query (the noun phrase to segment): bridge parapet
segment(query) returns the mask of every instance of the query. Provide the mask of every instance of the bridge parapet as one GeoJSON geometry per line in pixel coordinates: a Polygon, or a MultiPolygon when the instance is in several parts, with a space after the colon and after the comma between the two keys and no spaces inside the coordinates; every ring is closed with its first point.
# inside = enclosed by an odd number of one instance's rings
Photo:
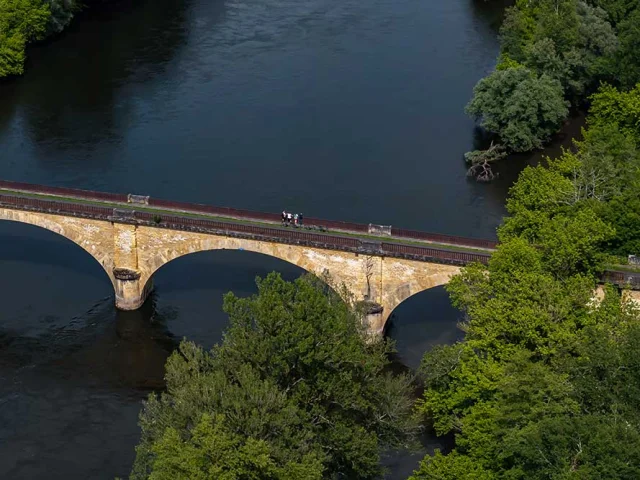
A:
{"type": "MultiPolygon", "coordinates": [[[[260,221],[274,223],[280,223],[280,214],[240,209],[158,199],[148,196],[128,194],[118,194],[60,187],[54,187],[0,180],[0,190],[37,195],[44,195],[58,197],[62,199],[76,199],[106,203],[137,204],[163,210],[204,215],[209,215],[249,221],[260,221]]],[[[493,249],[498,245],[495,241],[426,232],[372,224],[363,224],[310,217],[305,217],[305,223],[335,231],[367,235],[374,234],[424,242],[447,244],[470,248],[493,249]]]]}
{"type": "Polygon", "coordinates": [[[629,288],[633,290],[640,290],[640,272],[635,272],[616,270],[606,270],[600,279],[605,283],[610,283],[623,288],[629,288]]]}
{"type": "Polygon", "coordinates": [[[386,256],[454,265],[463,265],[473,262],[487,263],[491,255],[487,252],[464,252],[419,245],[409,245],[314,232],[297,229],[286,229],[202,218],[197,218],[175,215],[168,215],[149,212],[82,204],[60,201],[0,194],[0,206],[24,210],[102,220],[118,223],[150,226],[175,230],[183,230],[298,245],[303,245],[326,249],[331,249],[371,255],[386,256]]]}

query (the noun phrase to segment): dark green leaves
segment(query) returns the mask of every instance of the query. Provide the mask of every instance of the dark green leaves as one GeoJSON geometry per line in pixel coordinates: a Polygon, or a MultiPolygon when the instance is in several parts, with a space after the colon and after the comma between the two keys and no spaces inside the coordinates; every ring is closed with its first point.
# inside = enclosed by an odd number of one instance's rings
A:
{"type": "Polygon", "coordinates": [[[274,273],[257,282],[259,293],[249,298],[239,298],[232,294],[225,296],[224,308],[231,320],[222,343],[208,352],[186,341],[167,363],[167,392],[159,398],[152,396],[146,404],[140,420],[143,433],[132,478],[146,478],[160,471],[175,472],[178,466],[174,458],[182,458],[199,473],[209,458],[218,477],[208,473],[203,478],[226,478],[220,472],[243,472],[227,478],[291,479],[343,477],[357,479],[377,478],[381,471],[379,457],[381,449],[405,446],[411,441],[416,427],[411,415],[412,407],[410,377],[389,374],[387,367],[391,346],[382,340],[367,338],[359,316],[337,294],[315,278],[304,277],[290,284],[274,273]],[[212,444],[234,452],[226,456],[215,455],[212,444]],[[305,477],[295,472],[304,471],[303,464],[311,466],[305,477]]]}
{"type": "Polygon", "coordinates": [[[483,128],[500,136],[501,142],[513,151],[526,151],[541,147],[550,136],[557,131],[568,112],[567,105],[563,98],[563,91],[560,82],[546,75],[538,77],[526,68],[511,68],[494,72],[476,85],[473,98],[467,107],[467,112],[477,118],[483,128]]]}

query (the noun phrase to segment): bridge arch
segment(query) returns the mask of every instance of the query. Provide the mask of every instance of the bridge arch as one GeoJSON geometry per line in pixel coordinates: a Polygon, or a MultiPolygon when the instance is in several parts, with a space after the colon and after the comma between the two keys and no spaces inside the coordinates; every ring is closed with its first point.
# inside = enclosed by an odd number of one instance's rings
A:
{"type": "Polygon", "coordinates": [[[138,260],[141,284],[146,291],[151,287],[154,274],[161,268],[176,259],[193,254],[207,251],[226,250],[246,251],[279,259],[310,273],[321,276],[327,271],[336,284],[344,283],[348,285],[350,279],[336,266],[349,263],[348,259],[343,258],[339,255],[332,256],[330,251],[318,249],[304,248],[294,245],[280,244],[251,239],[219,236],[162,230],[158,239],[159,229],[140,227],[137,234],[139,248],[138,253],[138,260]]]}
{"type": "Polygon", "coordinates": [[[453,275],[459,272],[459,266],[431,263],[399,258],[385,257],[292,244],[277,243],[256,239],[223,236],[139,226],[136,233],[138,250],[138,269],[140,273],[138,292],[148,292],[151,287],[154,273],[173,260],[193,253],[215,250],[244,250],[277,258],[321,277],[327,272],[335,285],[344,284],[356,300],[369,300],[382,306],[382,310],[371,313],[367,318],[370,331],[381,334],[391,313],[400,303],[416,293],[438,286],[446,284],[453,275]]]}
{"type": "Polygon", "coordinates": [[[460,266],[431,262],[401,255],[385,257],[382,252],[349,248],[343,249],[338,245],[310,244],[293,242],[287,243],[260,236],[238,235],[231,232],[210,233],[205,231],[182,230],[125,222],[114,222],[109,218],[90,218],[33,211],[3,208],[0,212],[0,219],[33,225],[53,232],[66,238],[82,248],[98,261],[110,279],[115,291],[116,306],[125,310],[135,310],[143,304],[152,288],[153,275],[159,268],[177,258],[194,253],[217,250],[244,250],[277,258],[321,277],[328,274],[335,285],[345,285],[355,301],[367,300],[372,307],[366,318],[370,331],[381,334],[391,313],[402,302],[416,293],[447,283],[451,276],[459,272],[460,266]]]}
{"type": "Polygon", "coordinates": [[[4,209],[0,209],[0,221],[7,221],[32,225],[55,233],[69,240],[80,247],[98,262],[106,273],[115,288],[114,271],[113,236],[111,232],[105,235],[105,222],[96,220],[39,213],[34,213],[27,211],[4,209]]]}
{"type": "Polygon", "coordinates": [[[454,266],[446,266],[450,268],[442,269],[429,269],[421,274],[412,276],[412,278],[405,282],[400,281],[390,289],[385,295],[385,303],[388,309],[387,316],[387,320],[393,313],[393,311],[405,301],[414,296],[427,290],[445,285],[450,281],[451,277],[460,272],[460,267],[454,266]]]}

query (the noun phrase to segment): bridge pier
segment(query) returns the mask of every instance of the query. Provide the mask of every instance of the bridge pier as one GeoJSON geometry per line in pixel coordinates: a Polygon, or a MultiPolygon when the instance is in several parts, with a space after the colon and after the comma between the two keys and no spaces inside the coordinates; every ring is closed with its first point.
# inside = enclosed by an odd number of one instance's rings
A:
{"type": "Polygon", "coordinates": [[[375,302],[367,300],[363,300],[360,304],[363,311],[363,322],[369,335],[378,336],[382,336],[384,332],[386,321],[388,316],[383,306],[375,302]]]}
{"type": "Polygon", "coordinates": [[[136,310],[144,304],[152,287],[152,279],[147,280],[148,276],[144,274],[144,264],[140,265],[138,256],[140,248],[138,241],[138,227],[134,225],[113,223],[114,261],[115,267],[113,273],[116,307],[122,310],[136,310]]]}
{"type": "Polygon", "coordinates": [[[146,300],[153,287],[153,278],[149,279],[144,285],[141,281],[141,275],[139,271],[123,268],[113,269],[116,307],[122,310],[135,310],[141,307],[146,300]]]}

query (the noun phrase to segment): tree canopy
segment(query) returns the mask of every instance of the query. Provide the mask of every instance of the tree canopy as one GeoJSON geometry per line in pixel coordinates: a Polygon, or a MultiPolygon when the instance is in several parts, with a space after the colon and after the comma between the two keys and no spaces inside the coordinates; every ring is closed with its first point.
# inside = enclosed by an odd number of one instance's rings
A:
{"type": "Polygon", "coordinates": [[[497,70],[477,84],[474,90],[474,97],[467,107],[467,112],[480,120],[480,124],[488,130],[500,133],[500,140],[513,151],[526,151],[536,148],[540,148],[550,135],[556,132],[567,114],[567,107],[560,82],[544,74],[538,77],[526,68],[510,68],[503,70],[497,70]]]}
{"type": "Polygon", "coordinates": [[[232,294],[225,296],[224,307],[230,322],[222,343],[208,352],[190,342],[184,342],[167,362],[167,393],[151,395],[141,415],[142,436],[131,478],[168,478],[180,471],[183,459],[189,469],[184,478],[212,478],[208,472],[224,472],[230,478],[289,479],[342,478],[365,479],[378,477],[381,472],[379,458],[381,449],[405,446],[411,443],[417,427],[412,416],[411,378],[388,371],[390,344],[384,340],[367,338],[359,314],[333,291],[312,277],[303,277],[289,284],[275,273],[258,282],[258,294],[248,298],[239,298],[232,294]],[[219,449],[233,451],[229,456],[215,453],[219,449]]]}
{"type": "Polygon", "coordinates": [[[610,287],[602,304],[594,304],[591,297],[596,280],[582,269],[557,270],[555,257],[566,255],[563,248],[540,249],[521,237],[512,237],[504,242],[486,267],[478,265],[468,267],[447,286],[453,301],[466,315],[464,341],[435,349],[425,355],[421,368],[426,390],[417,408],[440,434],[455,433],[455,449],[447,454],[439,452],[425,458],[411,480],[459,478],[516,479],[579,478],[610,478],[631,479],[640,476],[640,403],[637,398],[640,381],[637,355],[630,353],[640,348],[640,314],[633,304],[622,302],[618,293],[610,287]]]}
{"type": "Polygon", "coordinates": [[[0,5],[0,77],[24,73],[25,47],[28,42],[44,38],[50,16],[50,7],[46,1],[38,0],[1,0],[0,5]]]}
{"type": "Polygon", "coordinates": [[[447,285],[453,304],[464,312],[465,339],[453,345],[438,347],[424,356],[420,370],[426,386],[417,409],[439,434],[455,434],[455,449],[426,456],[411,480],[468,478],[491,479],[611,478],[624,479],[640,478],[640,372],[636,350],[640,347],[640,311],[635,304],[622,300],[621,293],[609,286],[601,303],[592,298],[597,276],[613,256],[640,252],[640,114],[636,104],[640,87],[627,92],[605,84],[595,95],[583,139],[575,142],[575,148],[540,166],[525,168],[511,190],[507,202],[508,216],[498,231],[500,244],[487,266],[477,264],[466,267],[447,285]]]}
{"type": "MultiPolygon", "coordinates": [[[[495,71],[478,82],[466,111],[471,115],[510,152],[520,152],[541,148],[561,127],[569,112],[569,107],[581,108],[604,81],[618,88],[631,89],[640,81],[640,3],[630,0],[517,0],[514,6],[507,8],[500,32],[501,50],[495,71]]],[[[472,163],[473,174],[486,174],[486,167],[480,171],[471,160],[483,155],[476,151],[466,159],[472,163]]]]}
{"type": "Polygon", "coordinates": [[[77,0],[0,0],[0,78],[11,75],[18,75],[24,73],[24,66],[26,58],[25,50],[28,44],[43,39],[51,34],[60,33],[70,22],[79,7],[77,0]]]}

